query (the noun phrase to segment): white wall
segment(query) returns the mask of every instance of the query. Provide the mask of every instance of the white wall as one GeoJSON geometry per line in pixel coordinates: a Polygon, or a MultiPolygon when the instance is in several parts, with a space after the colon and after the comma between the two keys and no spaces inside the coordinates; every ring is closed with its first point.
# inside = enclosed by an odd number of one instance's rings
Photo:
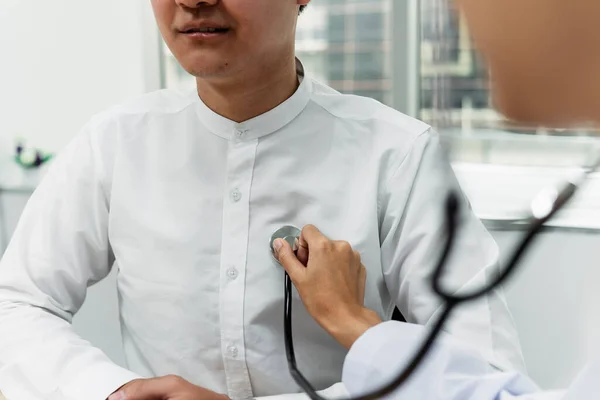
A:
{"type": "Polygon", "coordinates": [[[148,42],[156,43],[155,37],[146,37],[145,17],[150,7],[149,1],[137,0],[75,0],[30,1],[16,0],[0,0],[0,156],[12,151],[14,137],[18,135],[28,138],[31,145],[52,151],[60,150],[92,115],[128,97],[143,93],[147,86],[148,73],[154,71],[144,65],[144,53],[148,42]]]}
{"type": "MultiPolygon", "coordinates": [[[[149,0],[62,0],[42,1],[0,0],[0,186],[3,182],[11,185],[28,184],[25,174],[13,165],[10,160],[16,135],[27,139],[29,144],[51,152],[59,151],[73,137],[92,115],[128,98],[159,87],[159,63],[147,60],[158,60],[157,33],[153,24],[149,0]]],[[[90,297],[75,320],[75,328],[84,336],[102,348],[117,362],[123,362],[118,329],[116,293],[112,276],[90,290],[90,297]]],[[[27,198],[23,195],[3,195],[0,199],[0,206],[4,206],[4,221],[0,221],[12,232],[27,198]]],[[[5,244],[0,242],[0,253],[5,244]]],[[[30,181],[38,181],[34,175],[30,181]]]]}
{"type": "MultiPolygon", "coordinates": [[[[556,230],[542,234],[531,249],[514,279],[505,286],[510,307],[517,324],[530,376],[544,388],[564,388],[570,383],[589,357],[600,356],[600,315],[598,311],[600,304],[600,294],[598,287],[600,280],[600,234],[577,231],[556,230]]],[[[505,258],[522,232],[492,232],[501,249],[501,253],[505,258]]]]}

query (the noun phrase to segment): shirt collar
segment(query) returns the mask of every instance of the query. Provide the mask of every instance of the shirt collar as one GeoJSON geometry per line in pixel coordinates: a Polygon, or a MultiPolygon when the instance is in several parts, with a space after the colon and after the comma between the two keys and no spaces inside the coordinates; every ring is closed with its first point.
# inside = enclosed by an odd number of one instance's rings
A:
{"type": "Polygon", "coordinates": [[[275,108],[265,113],[244,122],[238,123],[222,116],[213,111],[195,94],[198,114],[202,122],[212,133],[229,140],[243,141],[255,139],[272,133],[284,127],[297,117],[304,110],[310,99],[310,94],[312,90],[312,84],[310,80],[305,78],[305,72],[302,63],[296,58],[296,65],[297,73],[300,83],[299,87],[293,95],[275,108]]]}

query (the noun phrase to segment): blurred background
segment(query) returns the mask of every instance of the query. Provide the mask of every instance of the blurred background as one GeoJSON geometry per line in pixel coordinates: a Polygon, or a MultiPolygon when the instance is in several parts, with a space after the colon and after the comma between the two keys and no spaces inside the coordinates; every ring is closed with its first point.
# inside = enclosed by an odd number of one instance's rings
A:
{"type": "MultiPolygon", "coordinates": [[[[520,220],[536,192],[573,174],[599,153],[599,132],[584,126],[570,131],[521,127],[506,122],[493,108],[490,99],[487,73],[471,42],[464,21],[447,0],[315,0],[298,19],[297,52],[309,75],[340,91],[370,97],[433,125],[441,133],[459,179],[475,210],[491,230],[505,256],[521,233],[520,220]]],[[[50,154],[59,152],[92,115],[133,96],[162,88],[193,89],[195,80],[181,69],[162,41],[155,27],[149,1],[104,0],[101,4],[90,0],[41,2],[2,0],[0,7],[0,255],[7,244],[30,194],[42,177],[44,169],[23,169],[13,161],[17,142],[50,154]]],[[[576,199],[543,234],[526,260],[518,278],[507,286],[509,304],[517,322],[529,371],[532,377],[545,389],[566,386],[600,343],[600,319],[595,311],[600,303],[596,282],[600,281],[600,179],[595,175],[576,199]]],[[[74,323],[79,332],[122,364],[114,275],[92,288],[86,304],[74,323]]]]}

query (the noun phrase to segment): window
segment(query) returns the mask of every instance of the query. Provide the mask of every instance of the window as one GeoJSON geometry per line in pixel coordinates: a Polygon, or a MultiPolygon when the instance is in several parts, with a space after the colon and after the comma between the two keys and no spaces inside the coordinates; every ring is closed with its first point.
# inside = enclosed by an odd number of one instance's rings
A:
{"type": "Polygon", "coordinates": [[[578,167],[588,163],[595,148],[594,132],[584,129],[569,131],[559,131],[532,129],[509,125],[494,109],[490,97],[487,71],[471,43],[465,22],[448,0],[422,0],[421,87],[421,118],[445,134],[450,143],[453,157],[456,161],[463,161],[512,165],[578,167]]]}
{"type": "MultiPolygon", "coordinates": [[[[321,37],[321,39],[330,43],[341,43],[345,42],[346,38],[346,19],[345,15],[331,15],[327,17],[326,26],[326,30],[327,34],[321,37]]],[[[299,32],[307,31],[309,29],[299,29],[299,32]]],[[[303,39],[298,38],[299,42],[303,39]]],[[[301,23],[305,20],[301,20],[301,23]]]]}
{"type": "MultiPolygon", "coordinates": [[[[442,134],[462,185],[479,216],[496,222],[520,217],[534,196],[543,188],[561,181],[579,168],[590,164],[598,156],[598,132],[583,128],[570,131],[563,131],[525,128],[509,124],[494,110],[490,95],[487,71],[471,43],[465,21],[448,0],[421,0],[421,59],[420,118],[432,125],[442,134]]],[[[600,179],[591,179],[585,190],[572,202],[570,207],[553,223],[560,226],[600,229],[600,179]]]]}
{"type": "Polygon", "coordinates": [[[354,41],[360,43],[380,43],[385,39],[384,28],[384,21],[385,15],[381,12],[370,12],[368,13],[357,13],[354,17],[354,41]]]}
{"type": "Polygon", "coordinates": [[[391,59],[390,52],[391,33],[390,28],[390,12],[392,0],[321,0],[311,3],[299,19],[296,46],[297,54],[310,75],[341,92],[369,96],[387,104],[391,104],[392,92],[390,70],[391,59]]]}

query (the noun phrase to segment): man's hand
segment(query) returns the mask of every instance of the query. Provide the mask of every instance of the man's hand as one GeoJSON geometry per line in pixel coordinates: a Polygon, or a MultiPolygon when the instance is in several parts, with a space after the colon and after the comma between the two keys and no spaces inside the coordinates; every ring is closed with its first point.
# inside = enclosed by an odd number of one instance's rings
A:
{"type": "Polygon", "coordinates": [[[107,399],[109,400],[230,400],[226,395],[216,393],[207,389],[192,384],[180,377],[172,375],[163,377],[150,379],[140,379],[132,381],[125,385],[107,399]]]}
{"type": "Polygon", "coordinates": [[[279,239],[274,244],[277,258],[285,269],[296,287],[307,310],[320,325],[341,344],[348,349],[367,330],[381,322],[380,318],[372,311],[364,307],[364,298],[366,278],[366,271],[361,262],[360,254],[352,249],[349,243],[340,241],[330,241],[315,226],[309,225],[302,230],[296,257],[287,241],[279,239]]]}

